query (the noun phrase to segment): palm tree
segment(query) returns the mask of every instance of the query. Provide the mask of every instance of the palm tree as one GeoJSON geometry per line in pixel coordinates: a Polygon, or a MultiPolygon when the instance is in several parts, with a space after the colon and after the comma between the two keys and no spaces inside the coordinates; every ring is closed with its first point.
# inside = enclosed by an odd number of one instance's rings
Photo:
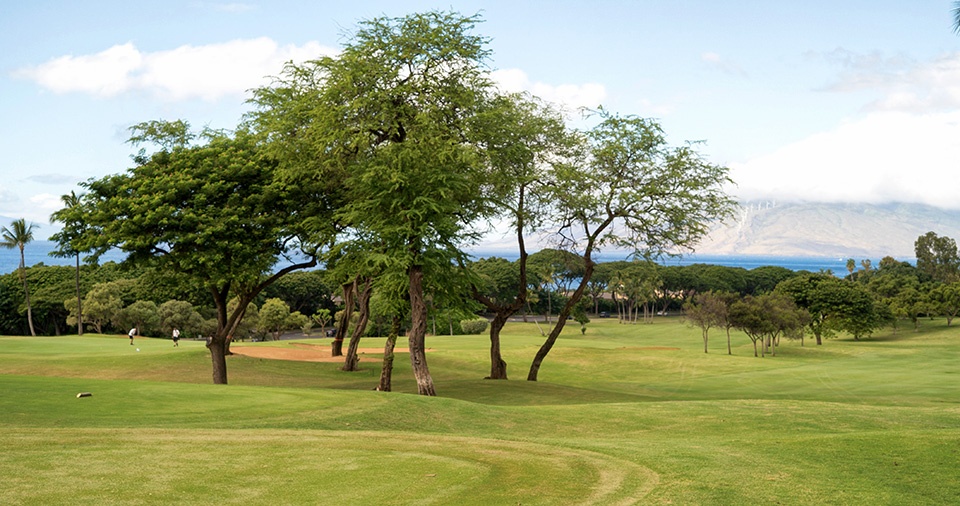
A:
{"type": "Polygon", "coordinates": [[[72,190],[69,194],[61,195],[61,202],[65,205],[63,209],[52,214],[50,218],[51,222],[64,221],[63,230],[53,235],[50,240],[56,241],[59,246],[57,250],[50,252],[50,256],[61,257],[74,256],[76,265],[75,276],[75,284],[77,300],[77,320],[78,334],[82,336],[84,324],[82,306],[82,300],[80,288],[80,251],[76,250],[71,243],[82,233],[82,224],[69,217],[69,213],[80,208],[82,195],[79,196],[72,190]]]}
{"type": "Polygon", "coordinates": [[[960,1],[954,2],[953,17],[954,19],[953,26],[955,33],[960,34],[960,1]]]}
{"type": "Polygon", "coordinates": [[[32,320],[32,313],[26,276],[25,269],[24,249],[25,245],[33,240],[33,230],[37,228],[37,225],[33,224],[28,225],[23,218],[12,221],[10,230],[6,227],[0,228],[0,236],[2,239],[0,246],[11,249],[19,246],[20,254],[19,274],[23,283],[27,313],[28,324],[32,336],[36,336],[32,320]]]}

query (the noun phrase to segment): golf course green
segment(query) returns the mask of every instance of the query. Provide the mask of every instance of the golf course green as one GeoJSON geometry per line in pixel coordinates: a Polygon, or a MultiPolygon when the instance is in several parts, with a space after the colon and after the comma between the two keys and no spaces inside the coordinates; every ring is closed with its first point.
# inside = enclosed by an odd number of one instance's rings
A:
{"type": "MultiPolygon", "coordinates": [[[[438,397],[418,397],[407,354],[398,352],[391,393],[373,391],[380,373],[377,360],[361,361],[361,372],[341,372],[340,363],[279,360],[235,355],[228,358],[229,385],[212,385],[210,357],[203,342],[139,338],[133,347],[125,336],[0,337],[0,505],[134,504],[609,505],[648,504],[959,504],[960,493],[960,329],[940,319],[922,321],[919,331],[886,329],[861,342],[842,336],[819,345],[784,340],[774,357],[754,358],[752,343],[741,333],[733,333],[733,354],[728,356],[724,331],[713,331],[706,355],[699,330],[674,317],[659,317],[651,324],[620,325],[615,319],[594,319],[583,336],[577,325],[570,325],[542,366],[539,383],[523,380],[542,338],[534,323],[509,323],[502,336],[510,381],[483,380],[490,370],[487,336],[430,336],[427,357],[438,397]]],[[[289,347],[304,343],[327,345],[329,339],[238,344],[234,346],[289,347]]],[[[361,347],[382,347],[383,339],[365,339],[361,347]]]]}

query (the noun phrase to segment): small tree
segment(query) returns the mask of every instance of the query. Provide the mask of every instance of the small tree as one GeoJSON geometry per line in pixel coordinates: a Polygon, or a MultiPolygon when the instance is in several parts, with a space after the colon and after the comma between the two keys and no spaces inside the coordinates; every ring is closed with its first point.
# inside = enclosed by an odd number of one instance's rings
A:
{"type": "MultiPolygon", "coordinates": [[[[693,301],[686,303],[683,307],[685,317],[690,323],[697,326],[701,329],[704,347],[704,352],[708,353],[708,339],[709,329],[713,327],[725,326],[728,320],[728,309],[726,300],[719,294],[712,291],[707,292],[695,295],[693,301]]],[[[728,330],[728,354],[730,353],[729,332],[728,330]]]]}
{"type": "Polygon", "coordinates": [[[279,340],[280,336],[290,323],[290,308],[284,301],[278,298],[272,298],[266,300],[259,310],[259,321],[257,326],[259,331],[270,333],[274,340],[279,340]]]}
{"type": "Polygon", "coordinates": [[[732,325],[741,330],[750,338],[754,345],[755,357],[759,355],[757,344],[761,343],[759,356],[765,356],[767,351],[771,351],[775,357],[779,337],[785,335],[796,335],[808,323],[809,315],[806,311],[799,309],[788,296],[778,293],[769,293],[759,296],[748,296],[730,306],[729,312],[732,325]]]}
{"type": "Polygon", "coordinates": [[[288,318],[288,326],[292,328],[300,328],[304,336],[309,336],[313,326],[313,322],[311,318],[298,311],[293,311],[288,318]]]}
{"type": "Polygon", "coordinates": [[[325,333],[325,329],[327,324],[331,321],[332,317],[330,309],[323,308],[318,310],[312,317],[314,321],[320,325],[322,334],[325,333]]]}
{"type": "MultiPolygon", "coordinates": [[[[116,322],[120,313],[123,308],[121,296],[121,284],[114,282],[95,284],[84,298],[83,305],[86,309],[83,316],[85,320],[79,324],[91,323],[98,333],[103,333],[104,327],[116,322]]],[[[71,317],[77,318],[75,302],[71,299],[65,306],[71,313],[71,317]]]]}

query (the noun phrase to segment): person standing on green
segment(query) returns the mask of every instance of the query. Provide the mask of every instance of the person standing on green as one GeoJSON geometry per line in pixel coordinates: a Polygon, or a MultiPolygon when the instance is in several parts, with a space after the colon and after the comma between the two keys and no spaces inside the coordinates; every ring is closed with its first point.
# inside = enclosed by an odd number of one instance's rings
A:
{"type": "Polygon", "coordinates": [[[128,333],[130,340],[130,345],[134,345],[134,337],[136,334],[137,330],[135,327],[131,329],[128,333]]]}
{"type": "Polygon", "coordinates": [[[174,345],[174,347],[178,347],[180,332],[177,328],[174,328],[172,332],[172,338],[174,345]]]}

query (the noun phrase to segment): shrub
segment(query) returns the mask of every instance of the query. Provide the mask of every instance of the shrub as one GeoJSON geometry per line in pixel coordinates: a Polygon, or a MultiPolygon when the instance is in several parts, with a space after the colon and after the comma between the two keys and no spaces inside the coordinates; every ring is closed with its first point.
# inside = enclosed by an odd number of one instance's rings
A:
{"type": "Polygon", "coordinates": [[[482,334],[487,328],[489,323],[486,319],[478,318],[476,319],[459,321],[463,333],[469,335],[482,334]]]}

